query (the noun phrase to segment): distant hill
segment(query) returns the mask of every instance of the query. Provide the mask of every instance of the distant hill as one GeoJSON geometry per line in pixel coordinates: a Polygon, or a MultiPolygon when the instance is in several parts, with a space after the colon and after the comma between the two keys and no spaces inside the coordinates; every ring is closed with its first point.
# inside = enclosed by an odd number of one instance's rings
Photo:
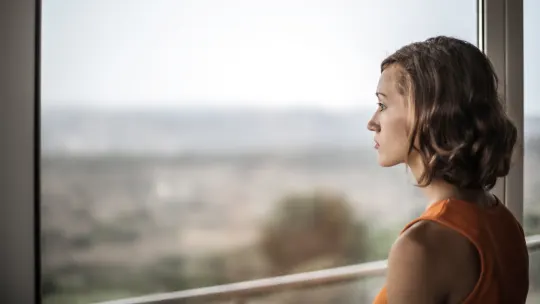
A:
{"type": "MultiPolygon", "coordinates": [[[[92,109],[62,108],[44,109],[42,116],[42,150],[45,155],[66,154],[84,155],[107,154],[144,154],[169,155],[207,153],[218,154],[229,153],[234,154],[267,151],[284,152],[327,149],[348,149],[369,148],[372,144],[372,134],[366,130],[367,121],[373,112],[359,110],[348,112],[336,113],[310,109],[289,110],[285,111],[275,110],[234,109],[222,110],[209,109],[132,111],[108,111],[92,109]]],[[[526,142],[533,138],[540,138],[540,117],[526,117],[526,142]]]]}
{"type": "Polygon", "coordinates": [[[213,110],[163,111],[155,111],[139,112],[135,111],[111,112],[92,110],[56,109],[42,112],[42,147],[45,154],[68,153],[114,153],[125,152],[139,154],[155,153],[160,154],[195,153],[222,153],[253,152],[269,150],[286,151],[335,147],[350,148],[364,147],[372,144],[372,135],[365,129],[370,113],[365,112],[343,113],[339,114],[308,110],[286,111],[239,110],[217,111],[213,110]]]}

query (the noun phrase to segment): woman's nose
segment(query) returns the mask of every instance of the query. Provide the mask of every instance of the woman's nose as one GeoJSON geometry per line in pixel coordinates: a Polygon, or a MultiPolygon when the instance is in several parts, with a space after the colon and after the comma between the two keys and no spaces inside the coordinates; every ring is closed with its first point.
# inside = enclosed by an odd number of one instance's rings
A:
{"type": "Polygon", "coordinates": [[[376,132],[379,132],[380,130],[380,126],[376,120],[375,119],[374,115],[368,122],[367,126],[368,130],[376,132]]]}

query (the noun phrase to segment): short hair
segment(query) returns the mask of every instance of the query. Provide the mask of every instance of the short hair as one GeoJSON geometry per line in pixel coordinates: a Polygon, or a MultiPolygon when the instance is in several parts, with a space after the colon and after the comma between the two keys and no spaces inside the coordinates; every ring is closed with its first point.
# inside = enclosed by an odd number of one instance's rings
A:
{"type": "Polygon", "coordinates": [[[413,116],[410,128],[408,156],[414,150],[419,151],[424,167],[424,171],[418,182],[419,186],[424,187],[430,184],[434,178],[442,178],[447,182],[461,188],[490,190],[495,186],[497,178],[506,176],[509,171],[513,149],[517,139],[517,129],[506,113],[498,93],[498,78],[488,57],[471,43],[451,37],[437,36],[421,42],[417,42],[404,46],[388,57],[381,63],[381,72],[391,66],[397,65],[402,74],[398,81],[398,91],[408,98],[413,116]]]}

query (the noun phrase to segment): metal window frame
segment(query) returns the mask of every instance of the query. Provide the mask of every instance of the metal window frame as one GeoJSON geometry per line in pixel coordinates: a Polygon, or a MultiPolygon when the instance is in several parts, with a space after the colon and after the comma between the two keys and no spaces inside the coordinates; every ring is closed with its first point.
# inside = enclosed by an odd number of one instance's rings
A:
{"type": "MultiPolygon", "coordinates": [[[[8,0],[0,2],[0,40],[2,44],[0,51],[0,100],[2,107],[0,111],[0,185],[0,241],[2,248],[0,262],[0,279],[2,286],[0,293],[0,303],[28,303],[39,302],[40,295],[39,242],[39,207],[37,203],[39,196],[39,134],[40,110],[39,106],[40,92],[40,52],[41,0],[8,0]]],[[[523,37],[523,0],[478,0],[478,17],[479,45],[490,57],[501,80],[500,94],[504,96],[507,111],[518,127],[519,139],[512,168],[507,178],[502,178],[494,190],[521,223],[523,216],[523,37]]]]}
{"type": "Polygon", "coordinates": [[[0,271],[0,303],[34,303],[39,301],[40,295],[38,289],[39,277],[39,247],[37,243],[39,232],[39,213],[36,197],[39,193],[39,174],[35,171],[39,160],[36,136],[39,132],[39,113],[38,109],[39,91],[39,55],[40,1],[30,0],[0,1],[0,105],[0,203],[0,242],[1,246],[0,271]]]}
{"type": "Polygon", "coordinates": [[[523,50],[523,0],[478,0],[478,13],[479,24],[478,29],[479,45],[491,60],[498,75],[500,83],[499,92],[503,99],[508,114],[515,124],[518,131],[518,139],[513,157],[511,170],[506,178],[500,178],[493,192],[500,198],[519,221],[523,224],[523,175],[524,147],[523,143],[524,129],[524,112],[523,50]]]}

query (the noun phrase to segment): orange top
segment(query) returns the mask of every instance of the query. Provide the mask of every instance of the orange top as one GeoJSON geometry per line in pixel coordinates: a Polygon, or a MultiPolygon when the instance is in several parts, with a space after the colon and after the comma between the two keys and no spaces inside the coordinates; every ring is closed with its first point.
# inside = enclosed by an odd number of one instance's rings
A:
{"type": "MultiPolygon", "coordinates": [[[[463,304],[474,304],[525,303],[529,287],[528,276],[528,254],[523,229],[509,210],[500,202],[493,207],[485,208],[463,201],[452,199],[447,199],[433,204],[427,208],[422,215],[405,226],[400,235],[417,222],[423,220],[429,220],[439,223],[456,231],[466,237],[474,244],[478,251],[481,264],[481,273],[475,287],[465,300],[463,304]]],[[[372,304],[383,304],[387,303],[386,287],[383,287],[372,304]]]]}

